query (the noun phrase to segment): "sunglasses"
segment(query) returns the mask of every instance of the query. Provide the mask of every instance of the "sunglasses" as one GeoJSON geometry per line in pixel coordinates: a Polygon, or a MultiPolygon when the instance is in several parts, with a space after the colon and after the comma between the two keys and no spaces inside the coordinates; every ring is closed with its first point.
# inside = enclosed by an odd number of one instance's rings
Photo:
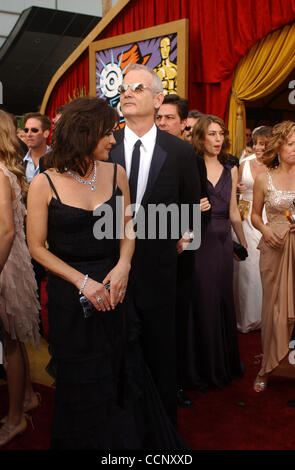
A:
{"type": "Polygon", "coordinates": [[[38,133],[40,130],[36,128],[30,128],[32,129],[26,128],[24,128],[24,132],[27,133],[31,130],[33,133],[38,133]]]}
{"type": "Polygon", "coordinates": [[[121,84],[118,88],[118,93],[121,94],[125,93],[128,89],[128,86],[132,92],[139,93],[143,92],[146,89],[153,91],[151,90],[153,89],[141,83],[133,83],[131,84],[121,84]]]}
{"type": "Polygon", "coordinates": [[[185,127],[185,131],[190,131],[192,128],[192,126],[189,126],[189,125],[185,127]]]}

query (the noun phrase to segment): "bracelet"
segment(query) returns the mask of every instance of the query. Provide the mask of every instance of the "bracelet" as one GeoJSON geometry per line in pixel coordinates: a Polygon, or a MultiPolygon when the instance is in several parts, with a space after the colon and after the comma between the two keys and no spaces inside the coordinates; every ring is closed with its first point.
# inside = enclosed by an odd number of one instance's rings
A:
{"type": "Polygon", "coordinates": [[[194,233],[195,232],[191,231],[189,233],[189,242],[191,243],[194,239],[194,233]]]}
{"type": "Polygon", "coordinates": [[[84,288],[85,288],[88,278],[88,274],[86,274],[84,278],[83,282],[79,291],[79,295],[81,295],[84,288]]]}
{"type": "Polygon", "coordinates": [[[194,232],[192,231],[188,231],[184,233],[183,237],[187,242],[191,243],[194,239],[194,232]]]}

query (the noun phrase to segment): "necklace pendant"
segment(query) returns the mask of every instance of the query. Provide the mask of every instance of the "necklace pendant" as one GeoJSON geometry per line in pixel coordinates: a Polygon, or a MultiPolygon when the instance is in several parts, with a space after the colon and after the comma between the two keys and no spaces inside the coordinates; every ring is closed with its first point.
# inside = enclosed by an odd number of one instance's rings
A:
{"type": "Polygon", "coordinates": [[[95,160],[93,164],[94,170],[93,178],[92,179],[87,181],[83,180],[78,176],[72,173],[71,171],[67,170],[67,173],[77,181],[82,184],[85,185],[90,185],[92,191],[95,191],[96,189],[94,184],[96,181],[97,170],[96,166],[96,162],[95,160]]]}

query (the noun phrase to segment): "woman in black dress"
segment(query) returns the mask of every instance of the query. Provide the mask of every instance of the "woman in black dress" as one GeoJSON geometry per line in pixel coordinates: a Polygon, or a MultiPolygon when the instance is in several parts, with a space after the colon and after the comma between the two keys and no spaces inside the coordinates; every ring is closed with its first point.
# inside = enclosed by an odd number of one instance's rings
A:
{"type": "Polygon", "coordinates": [[[111,147],[114,142],[113,129],[118,121],[118,113],[101,98],[79,98],[66,106],[55,129],[52,150],[44,164],[50,169],[36,177],[31,184],[28,199],[28,242],[32,256],[50,271],[48,286],[49,339],[52,354],[57,366],[55,404],[52,428],[52,447],[56,449],[131,449],[149,446],[168,448],[183,445],[166,417],[153,384],[142,360],[137,340],[137,325],[132,312],[126,312],[125,301],[129,273],[134,246],[133,228],[129,209],[130,199],[127,178],[123,168],[106,161],[111,147]],[[84,314],[79,299],[81,293],[95,311],[84,314]],[[44,248],[46,239],[49,245],[49,251],[44,248]],[[109,282],[110,292],[106,287],[109,282]]]}
{"type": "Polygon", "coordinates": [[[237,167],[230,161],[227,153],[229,145],[228,132],[222,120],[216,116],[206,115],[200,118],[193,131],[192,142],[197,154],[204,159],[207,172],[207,186],[208,198],[201,198],[200,205],[203,213],[211,209],[211,216],[202,234],[202,240],[200,248],[196,251],[193,278],[193,296],[191,318],[193,325],[191,332],[189,366],[190,381],[192,385],[204,390],[211,386],[220,388],[229,383],[233,376],[241,374],[241,370],[233,295],[233,244],[231,236],[231,225],[241,244],[247,246],[237,205],[236,196],[236,189],[238,177],[237,167]]]}

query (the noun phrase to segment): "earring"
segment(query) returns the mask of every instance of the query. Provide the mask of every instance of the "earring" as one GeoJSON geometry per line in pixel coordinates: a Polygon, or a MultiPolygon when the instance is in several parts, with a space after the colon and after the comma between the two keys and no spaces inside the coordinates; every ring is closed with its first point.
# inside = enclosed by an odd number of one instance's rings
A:
{"type": "Polygon", "coordinates": [[[278,163],[280,163],[280,155],[278,154],[277,153],[278,163]]]}

